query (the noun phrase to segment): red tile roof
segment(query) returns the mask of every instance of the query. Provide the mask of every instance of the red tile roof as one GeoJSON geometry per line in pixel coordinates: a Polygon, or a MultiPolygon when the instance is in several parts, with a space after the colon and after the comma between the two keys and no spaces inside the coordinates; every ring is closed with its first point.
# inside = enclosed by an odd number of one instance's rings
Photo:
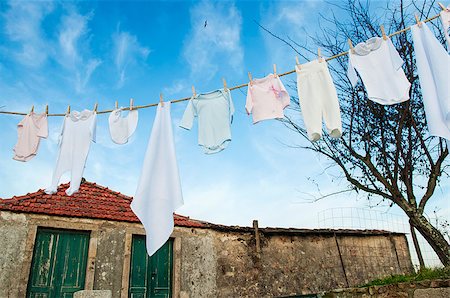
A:
{"type": "MultiPolygon", "coordinates": [[[[140,222],[131,209],[130,204],[133,198],[94,183],[88,182],[83,179],[79,191],[71,196],[66,195],[65,190],[69,187],[68,183],[59,186],[57,193],[50,195],[46,194],[43,189],[21,196],[15,196],[9,199],[0,200],[0,210],[5,210],[14,212],[43,214],[70,217],[77,217],[132,222],[140,222]]],[[[174,214],[174,222],[176,226],[193,227],[205,227],[209,225],[205,222],[191,219],[185,216],[174,214]]]]}

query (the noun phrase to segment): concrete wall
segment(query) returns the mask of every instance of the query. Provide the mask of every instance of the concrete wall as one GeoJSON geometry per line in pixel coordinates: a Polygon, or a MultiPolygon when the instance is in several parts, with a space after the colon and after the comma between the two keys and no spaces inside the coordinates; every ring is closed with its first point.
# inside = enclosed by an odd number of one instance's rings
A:
{"type": "MultiPolygon", "coordinates": [[[[405,237],[401,235],[364,235],[300,232],[287,232],[279,233],[262,229],[260,242],[261,252],[257,254],[254,230],[247,228],[231,228],[197,229],[182,227],[176,227],[173,233],[174,240],[174,264],[173,297],[262,297],[314,293],[335,288],[350,287],[373,278],[395,273],[410,272],[412,267],[405,237]]],[[[90,230],[91,234],[85,290],[110,290],[113,297],[127,297],[128,289],[129,259],[131,248],[131,234],[144,234],[141,224],[123,223],[100,220],[69,218],[31,214],[16,214],[1,210],[0,215],[0,287],[0,297],[22,297],[26,288],[35,236],[38,226],[69,229],[90,230]]]]}

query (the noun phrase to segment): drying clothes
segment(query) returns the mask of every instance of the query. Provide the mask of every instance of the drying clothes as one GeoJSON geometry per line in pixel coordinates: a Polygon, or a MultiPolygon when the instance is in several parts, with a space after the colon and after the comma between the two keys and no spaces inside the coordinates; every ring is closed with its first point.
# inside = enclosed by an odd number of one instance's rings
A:
{"type": "Polygon", "coordinates": [[[450,68],[450,56],[425,23],[421,22],[421,28],[416,25],[411,27],[417,68],[424,106],[427,123],[431,135],[443,137],[450,140],[450,76],[449,72],[450,68]]]}
{"type": "Polygon", "coordinates": [[[169,238],[173,230],[174,225],[173,216],[173,212],[178,208],[183,205],[183,199],[174,143],[170,110],[171,102],[165,102],[164,105],[158,104],[157,111],[147,149],[141,174],[135,196],[131,203],[131,208],[144,226],[146,233],[146,248],[149,256],[153,255],[169,238]]]}
{"type": "Polygon", "coordinates": [[[248,87],[246,103],[246,110],[248,114],[253,113],[253,124],[263,120],[284,118],[284,110],[290,103],[290,97],[279,77],[276,75],[270,74],[262,79],[255,79],[248,83],[248,87]]]}
{"type": "Polygon", "coordinates": [[[342,128],[339,104],[336,90],[327,65],[327,61],[321,61],[315,60],[296,67],[297,77],[297,88],[299,96],[300,105],[304,121],[308,136],[311,141],[316,141],[320,139],[322,134],[322,119],[324,120],[327,130],[331,137],[338,138],[342,136],[342,128]]]}
{"type": "Polygon", "coordinates": [[[450,50],[450,38],[449,34],[450,26],[450,5],[449,5],[446,10],[442,10],[440,13],[440,17],[442,22],[444,33],[447,43],[447,49],[450,50]]]}
{"type": "Polygon", "coordinates": [[[70,187],[66,190],[66,194],[69,196],[78,191],[82,179],[82,175],[84,170],[86,161],[90,147],[91,141],[95,142],[96,130],[96,112],[94,111],[85,110],[81,112],[73,111],[68,115],[65,116],[60,136],[59,147],[59,154],[57,160],[55,169],[53,174],[51,186],[44,191],[48,194],[56,193],[60,177],[67,171],[71,171],[71,178],[70,187]]]}
{"type": "Polygon", "coordinates": [[[112,111],[108,119],[109,123],[109,128],[111,137],[113,141],[118,144],[123,144],[127,143],[129,138],[134,132],[137,126],[138,120],[138,110],[133,110],[129,111],[127,117],[122,117],[122,113],[123,113],[122,109],[117,109],[112,111]]]}
{"type": "Polygon", "coordinates": [[[26,162],[33,158],[37,153],[41,137],[42,138],[48,138],[48,122],[46,113],[38,114],[32,112],[25,116],[19,123],[17,127],[18,136],[18,140],[14,148],[14,160],[26,162]]]}
{"type": "Polygon", "coordinates": [[[190,99],[180,124],[180,127],[190,130],[192,127],[194,118],[198,116],[198,144],[203,147],[206,154],[210,154],[219,152],[226,148],[231,140],[231,125],[234,112],[234,107],[229,89],[228,90],[220,89],[209,93],[198,94],[190,99]]]}
{"type": "Polygon", "coordinates": [[[403,102],[409,99],[409,90],[411,85],[406,77],[402,67],[404,62],[399,55],[390,39],[385,40],[378,37],[374,37],[364,42],[360,43],[354,47],[355,54],[349,51],[349,59],[347,73],[349,79],[354,87],[358,80],[355,69],[359,74],[366,89],[369,99],[383,105],[390,105],[403,102]]]}

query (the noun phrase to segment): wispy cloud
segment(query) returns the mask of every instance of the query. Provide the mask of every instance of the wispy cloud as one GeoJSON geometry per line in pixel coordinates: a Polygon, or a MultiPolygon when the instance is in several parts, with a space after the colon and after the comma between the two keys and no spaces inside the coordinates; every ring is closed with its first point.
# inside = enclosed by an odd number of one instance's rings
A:
{"type": "Polygon", "coordinates": [[[114,61],[118,74],[118,79],[117,88],[121,88],[124,84],[126,80],[126,71],[128,66],[137,62],[146,60],[151,51],[150,49],[141,45],[138,40],[136,36],[129,33],[125,31],[118,31],[113,35],[114,55],[114,61]]]}
{"type": "Polygon", "coordinates": [[[31,67],[39,67],[46,61],[48,53],[46,49],[46,42],[41,29],[41,23],[49,13],[53,11],[54,5],[50,2],[9,1],[9,8],[4,16],[5,22],[5,32],[7,37],[17,45],[11,48],[8,54],[15,57],[17,62],[23,65],[31,67]]]}
{"type": "Polygon", "coordinates": [[[89,43],[89,37],[88,23],[93,16],[92,12],[85,15],[78,13],[75,8],[71,7],[68,10],[68,14],[63,17],[60,31],[58,37],[58,42],[61,52],[59,59],[60,64],[70,71],[74,73],[75,90],[79,93],[83,91],[88,83],[92,74],[101,63],[101,60],[89,57],[89,51],[87,46],[89,43]]]}
{"type": "Polygon", "coordinates": [[[183,51],[183,55],[190,67],[192,76],[201,74],[205,78],[214,76],[219,69],[219,67],[225,60],[235,71],[239,71],[242,66],[244,53],[241,41],[242,18],[240,13],[233,2],[220,2],[202,1],[194,6],[190,11],[191,21],[191,30],[186,39],[183,51]]]}

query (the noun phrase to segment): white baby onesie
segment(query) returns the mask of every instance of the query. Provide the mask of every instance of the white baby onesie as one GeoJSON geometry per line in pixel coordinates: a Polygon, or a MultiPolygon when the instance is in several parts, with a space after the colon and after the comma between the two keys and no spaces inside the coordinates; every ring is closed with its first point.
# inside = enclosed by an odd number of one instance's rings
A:
{"type": "Polygon", "coordinates": [[[110,113],[109,120],[109,124],[110,134],[113,141],[118,144],[123,144],[127,143],[129,138],[134,132],[137,126],[138,120],[138,110],[133,110],[129,111],[127,117],[122,117],[122,109],[117,109],[110,113]]]}
{"type": "Polygon", "coordinates": [[[399,55],[390,39],[385,40],[378,37],[374,37],[364,42],[360,43],[354,47],[355,54],[350,49],[348,65],[347,75],[354,87],[358,80],[355,69],[359,74],[366,89],[369,99],[383,105],[390,105],[403,102],[409,99],[409,90],[411,85],[406,77],[402,67],[404,62],[399,55]]]}
{"type": "Polygon", "coordinates": [[[73,111],[68,115],[65,116],[60,137],[59,145],[60,149],[52,179],[51,186],[44,191],[48,194],[56,193],[60,177],[67,171],[71,171],[71,178],[70,187],[66,190],[66,194],[69,196],[78,191],[81,182],[86,160],[89,152],[91,141],[95,142],[96,120],[96,112],[94,111],[85,110],[81,112],[73,111]]]}
{"type": "Polygon", "coordinates": [[[33,158],[37,153],[40,141],[40,138],[48,138],[48,124],[47,115],[44,113],[40,114],[36,114],[32,112],[25,116],[19,123],[17,127],[18,133],[18,139],[17,143],[14,148],[14,160],[26,162],[33,158]]]}
{"type": "Polygon", "coordinates": [[[450,140],[450,56],[425,23],[421,22],[421,28],[414,24],[411,29],[413,40],[417,68],[422,94],[427,124],[431,135],[445,138],[450,140]]]}

